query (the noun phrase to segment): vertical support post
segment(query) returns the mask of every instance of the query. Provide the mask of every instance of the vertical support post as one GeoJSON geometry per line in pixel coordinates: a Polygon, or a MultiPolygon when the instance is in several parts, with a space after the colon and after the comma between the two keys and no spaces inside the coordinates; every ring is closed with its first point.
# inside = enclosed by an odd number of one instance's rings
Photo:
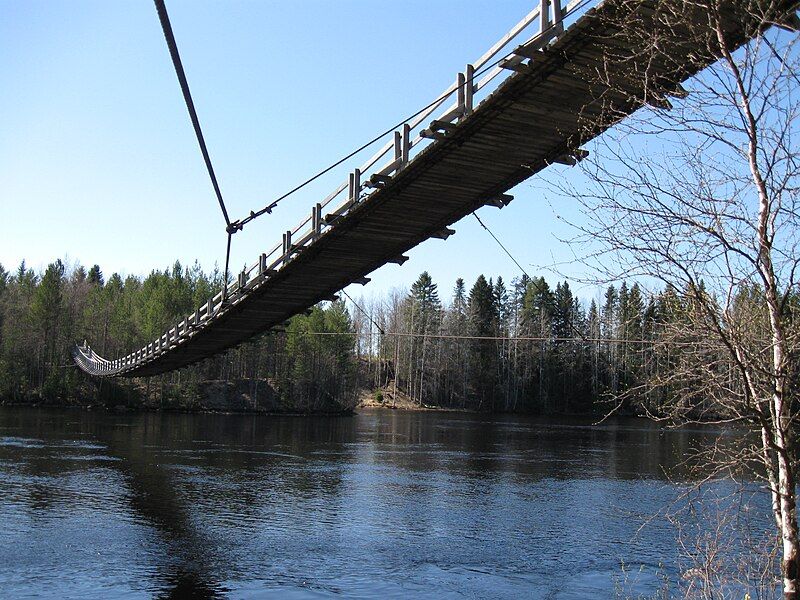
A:
{"type": "Polygon", "coordinates": [[[210,318],[213,314],[213,297],[209,297],[209,299],[207,305],[207,316],[210,318]]]}
{"type": "Polygon", "coordinates": [[[457,75],[456,85],[457,87],[457,109],[460,117],[464,115],[466,110],[465,93],[465,74],[460,72],[457,75]]]}
{"type": "Polygon", "coordinates": [[[289,261],[292,243],[291,238],[292,234],[290,229],[283,234],[283,262],[285,263],[289,261]]]}
{"type": "Polygon", "coordinates": [[[354,173],[350,173],[349,175],[348,186],[348,199],[351,203],[353,201],[354,193],[354,173]]]}
{"type": "Polygon", "coordinates": [[[544,33],[549,30],[550,24],[550,0],[540,0],[540,33],[544,33]]]}
{"type": "Polygon", "coordinates": [[[395,163],[399,165],[402,161],[401,162],[402,154],[402,134],[398,131],[394,131],[394,155],[395,163]]]}
{"type": "Polygon", "coordinates": [[[473,110],[474,86],[474,66],[471,64],[467,64],[465,71],[465,93],[464,116],[467,116],[471,114],[473,110]]]}
{"type": "Polygon", "coordinates": [[[351,203],[357,203],[360,192],[361,185],[360,180],[360,176],[361,174],[359,169],[355,169],[349,176],[349,193],[348,197],[351,203]]]}
{"type": "Polygon", "coordinates": [[[563,13],[561,4],[561,0],[551,0],[553,8],[553,21],[557,34],[559,35],[564,32],[563,17],[563,13]]]}
{"type": "Polygon", "coordinates": [[[402,139],[402,163],[404,167],[409,161],[411,142],[411,126],[406,122],[403,126],[402,139]]]}
{"type": "Polygon", "coordinates": [[[315,242],[321,234],[322,222],[322,216],[321,214],[322,208],[320,203],[316,203],[312,210],[312,238],[315,242]]]}
{"type": "Polygon", "coordinates": [[[259,276],[263,276],[267,269],[267,256],[264,252],[260,255],[259,262],[259,276]]]}

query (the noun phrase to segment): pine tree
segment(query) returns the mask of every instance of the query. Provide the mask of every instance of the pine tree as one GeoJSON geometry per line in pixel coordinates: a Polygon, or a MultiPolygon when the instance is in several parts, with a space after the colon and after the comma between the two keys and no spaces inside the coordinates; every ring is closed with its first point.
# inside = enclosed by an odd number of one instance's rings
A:
{"type": "Polygon", "coordinates": [[[101,270],[98,264],[94,264],[90,269],[88,273],[87,278],[90,284],[96,285],[103,288],[104,282],[104,278],[101,270]]]}
{"type": "MultiPolygon", "coordinates": [[[[63,293],[65,269],[63,264],[59,259],[53,263],[49,264],[41,281],[34,292],[31,304],[30,312],[32,320],[41,335],[42,352],[39,357],[39,383],[44,384],[48,365],[52,365],[55,357],[59,331],[62,324],[63,293]]],[[[54,389],[47,390],[47,395],[57,391],[54,389]]]]}
{"type": "Polygon", "coordinates": [[[573,331],[575,327],[574,320],[574,315],[573,296],[567,281],[562,283],[558,283],[553,297],[552,306],[552,333],[555,338],[570,338],[574,335],[573,331]]]}
{"type": "Polygon", "coordinates": [[[507,289],[501,276],[498,276],[494,288],[494,300],[498,331],[499,335],[507,335],[509,328],[509,320],[511,312],[511,308],[507,289]]]}
{"type": "MultiPolygon", "coordinates": [[[[469,365],[473,391],[477,394],[478,407],[491,402],[493,398],[496,368],[496,357],[495,346],[491,340],[472,340],[469,365]]],[[[476,337],[489,337],[493,335],[495,330],[495,313],[494,290],[484,276],[480,274],[470,292],[468,308],[470,335],[476,337]]]]}
{"type": "Polygon", "coordinates": [[[553,303],[553,295],[547,283],[543,277],[531,279],[526,289],[522,309],[522,322],[527,332],[536,335],[549,335],[550,323],[552,317],[553,303]]]}
{"type": "Polygon", "coordinates": [[[438,294],[438,288],[437,284],[433,283],[432,279],[426,270],[418,278],[411,287],[409,298],[414,306],[416,325],[415,329],[421,333],[428,333],[433,324],[436,320],[441,310],[441,304],[438,294]]]}

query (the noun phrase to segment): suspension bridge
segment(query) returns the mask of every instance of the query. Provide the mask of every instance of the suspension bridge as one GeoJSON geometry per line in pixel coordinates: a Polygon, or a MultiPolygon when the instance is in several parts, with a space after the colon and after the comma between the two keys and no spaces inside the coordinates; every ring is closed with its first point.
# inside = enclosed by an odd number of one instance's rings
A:
{"type": "MultiPolygon", "coordinates": [[[[554,163],[574,165],[587,155],[581,145],[646,104],[669,111],[671,98],[687,95],[681,84],[718,58],[698,41],[696,33],[706,27],[708,38],[721,34],[732,50],[742,45],[759,32],[754,27],[753,7],[771,13],[769,24],[798,30],[797,0],[778,2],[725,2],[718,4],[720,28],[716,31],[696,4],[682,16],[687,27],[669,25],[659,15],[662,5],[656,0],[608,0],[587,9],[587,0],[541,0],[537,6],[475,62],[468,64],[452,84],[424,109],[389,132],[384,146],[328,196],[310,208],[309,216],[235,278],[232,284],[152,341],[121,358],[110,360],[98,355],[86,342],[73,347],[75,364],[89,374],[104,377],[151,376],[188,366],[239,344],[282,323],[354,283],[367,283],[369,273],[388,263],[403,264],[406,251],[431,238],[445,239],[456,232],[449,226],[483,206],[505,207],[512,199],[508,190],[554,163]],[[649,31],[659,44],[657,53],[643,52],[650,40],[641,40],[641,31],[649,31]],[[636,27],[626,32],[625,23],[636,23],[636,27]]],[[[227,222],[229,238],[247,222],[270,210],[274,204],[235,223],[228,220],[181,71],[176,64],[203,153],[227,222]]]]}

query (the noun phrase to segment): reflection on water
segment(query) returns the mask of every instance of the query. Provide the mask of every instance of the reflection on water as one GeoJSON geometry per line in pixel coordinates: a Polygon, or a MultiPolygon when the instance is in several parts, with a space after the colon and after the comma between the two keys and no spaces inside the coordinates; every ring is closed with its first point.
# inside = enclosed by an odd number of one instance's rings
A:
{"type": "Polygon", "coordinates": [[[658,519],[636,536],[640,519],[655,512],[677,492],[663,474],[683,458],[691,445],[712,434],[701,431],[665,431],[644,421],[618,420],[595,427],[586,422],[441,413],[364,412],[354,417],[330,418],[159,414],[111,415],[69,411],[0,408],[0,590],[3,596],[40,595],[55,597],[326,597],[521,597],[564,598],[608,596],[622,563],[643,567],[642,590],[655,585],[658,563],[674,564],[674,534],[658,519]]]}

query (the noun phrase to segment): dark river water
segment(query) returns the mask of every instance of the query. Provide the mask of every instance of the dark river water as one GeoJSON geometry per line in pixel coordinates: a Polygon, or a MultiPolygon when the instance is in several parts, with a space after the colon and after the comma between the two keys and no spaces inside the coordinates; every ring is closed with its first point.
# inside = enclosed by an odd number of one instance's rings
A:
{"type": "Polygon", "coordinates": [[[363,411],[355,417],[329,418],[151,414],[115,415],[79,411],[0,408],[0,597],[115,598],[119,597],[372,598],[593,598],[613,597],[624,562],[636,575],[633,589],[640,593],[656,590],[659,571],[675,574],[675,534],[665,519],[654,519],[637,534],[640,524],[674,498],[678,488],[663,475],[684,458],[691,444],[706,443],[712,432],[663,430],[643,420],[614,420],[595,427],[588,421],[481,416],[464,414],[363,411]]]}

